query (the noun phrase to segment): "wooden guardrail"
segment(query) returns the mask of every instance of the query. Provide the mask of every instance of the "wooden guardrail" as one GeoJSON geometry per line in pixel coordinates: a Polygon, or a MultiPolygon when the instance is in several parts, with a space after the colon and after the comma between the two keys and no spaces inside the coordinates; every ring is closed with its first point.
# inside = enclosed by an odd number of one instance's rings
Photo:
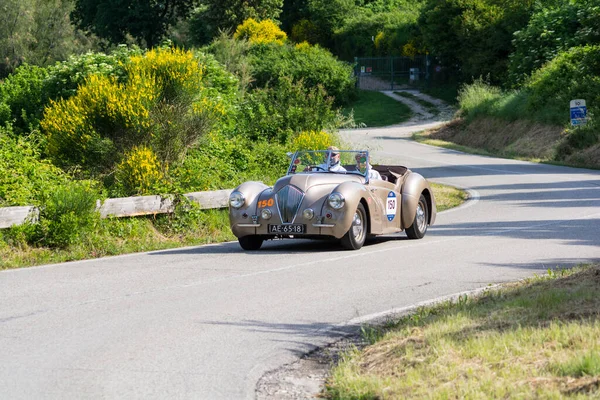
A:
{"type": "MultiPolygon", "coordinates": [[[[154,195],[152,196],[143,196],[120,198],[107,199],[103,202],[98,201],[97,207],[100,213],[102,218],[113,217],[126,217],[172,213],[174,209],[173,204],[172,197],[154,195]]],[[[21,225],[27,222],[37,222],[39,215],[39,211],[36,207],[30,206],[21,206],[19,207],[10,207],[0,208],[0,229],[21,225]]],[[[227,190],[207,191],[190,193],[183,195],[191,201],[198,203],[201,209],[211,209],[224,208],[228,206],[228,199],[232,189],[227,190]]]]}

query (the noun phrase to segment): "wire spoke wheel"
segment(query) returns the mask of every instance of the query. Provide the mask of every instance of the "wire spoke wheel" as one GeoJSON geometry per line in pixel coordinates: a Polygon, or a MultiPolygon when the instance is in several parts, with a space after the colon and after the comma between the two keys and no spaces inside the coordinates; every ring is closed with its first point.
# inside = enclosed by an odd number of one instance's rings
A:
{"type": "Polygon", "coordinates": [[[424,237],[427,230],[428,219],[429,211],[427,202],[423,194],[421,194],[417,207],[415,215],[413,222],[410,227],[406,229],[407,236],[412,239],[420,239],[424,237]]]}
{"type": "Polygon", "coordinates": [[[367,235],[368,229],[368,223],[365,208],[360,202],[354,214],[351,226],[347,233],[344,236],[341,241],[342,244],[345,248],[355,250],[360,249],[363,245],[365,241],[367,235]]]}

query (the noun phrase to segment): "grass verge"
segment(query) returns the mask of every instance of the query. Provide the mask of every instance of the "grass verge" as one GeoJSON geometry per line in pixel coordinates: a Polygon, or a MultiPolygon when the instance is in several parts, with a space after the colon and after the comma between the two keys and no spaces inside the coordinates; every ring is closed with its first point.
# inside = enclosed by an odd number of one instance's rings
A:
{"type": "MultiPolygon", "coordinates": [[[[229,228],[228,210],[197,210],[193,209],[169,215],[161,215],[154,217],[117,218],[97,220],[95,226],[79,242],[62,249],[55,249],[27,244],[27,235],[31,227],[27,225],[0,230],[0,270],[46,264],[96,258],[131,253],[158,250],[236,240],[229,228]]],[[[460,205],[467,197],[466,192],[456,188],[433,183],[432,187],[439,211],[460,205]]]]}
{"type": "Polygon", "coordinates": [[[566,270],[549,270],[547,275],[536,277],[488,291],[477,297],[462,296],[459,300],[420,309],[415,313],[396,321],[391,321],[384,327],[372,327],[364,329],[366,339],[373,343],[360,351],[355,349],[346,354],[334,369],[326,387],[326,396],[335,399],[437,398],[561,398],[571,396],[578,398],[599,398],[600,391],[600,264],[566,270]]]}
{"type": "Polygon", "coordinates": [[[564,142],[563,127],[541,124],[533,121],[519,120],[508,122],[500,118],[488,117],[481,117],[470,121],[457,119],[439,128],[413,134],[412,139],[421,143],[461,151],[467,153],[567,166],[600,169],[600,144],[581,150],[576,151],[564,158],[557,158],[557,150],[564,142]]]}
{"type": "Polygon", "coordinates": [[[466,191],[450,186],[435,183],[431,183],[432,188],[436,202],[437,211],[439,212],[453,208],[458,206],[465,202],[468,198],[468,194],[466,191]]]}
{"type": "Polygon", "coordinates": [[[0,270],[37,265],[95,258],[140,252],[227,241],[235,239],[229,228],[228,210],[194,210],[184,215],[163,215],[152,217],[119,218],[98,220],[95,226],[79,242],[62,249],[55,249],[27,244],[26,238],[28,226],[20,226],[0,231],[0,270]]]}
{"type": "Polygon", "coordinates": [[[427,111],[434,115],[439,115],[440,111],[436,105],[428,101],[418,97],[408,92],[400,91],[398,91],[393,93],[403,97],[411,100],[419,104],[424,107],[427,111]]]}
{"type": "Polygon", "coordinates": [[[378,127],[398,124],[408,120],[412,114],[410,108],[402,103],[391,98],[382,93],[375,91],[368,91],[360,90],[357,101],[344,109],[343,114],[348,115],[353,111],[356,124],[363,124],[369,127],[378,127]]]}

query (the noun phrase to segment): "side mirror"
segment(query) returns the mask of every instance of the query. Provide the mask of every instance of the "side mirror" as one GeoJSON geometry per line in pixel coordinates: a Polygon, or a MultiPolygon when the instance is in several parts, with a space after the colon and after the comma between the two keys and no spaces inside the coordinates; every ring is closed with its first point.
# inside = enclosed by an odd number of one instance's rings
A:
{"type": "Polygon", "coordinates": [[[294,154],[293,152],[288,152],[286,153],[287,157],[291,159],[294,154]]]}

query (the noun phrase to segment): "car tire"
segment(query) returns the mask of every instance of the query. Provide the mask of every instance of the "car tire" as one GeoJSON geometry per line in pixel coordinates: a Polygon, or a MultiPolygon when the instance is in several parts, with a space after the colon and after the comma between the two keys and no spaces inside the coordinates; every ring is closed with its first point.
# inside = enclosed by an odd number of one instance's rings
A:
{"type": "Polygon", "coordinates": [[[407,236],[411,239],[420,239],[424,237],[427,230],[427,224],[429,213],[427,202],[425,196],[421,194],[418,202],[415,216],[411,226],[406,229],[407,236]]]}
{"type": "Polygon", "coordinates": [[[248,235],[250,236],[246,236],[238,238],[239,243],[243,250],[252,251],[260,249],[264,240],[264,239],[259,236],[253,235],[248,235]]]}
{"type": "Polygon", "coordinates": [[[346,234],[342,237],[341,242],[342,246],[351,250],[357,250],[361,248],[365,242],[368,232],[368,222],[365,209],[362,203],[359,203],[354,215],[351,227],[346,234]]]}

